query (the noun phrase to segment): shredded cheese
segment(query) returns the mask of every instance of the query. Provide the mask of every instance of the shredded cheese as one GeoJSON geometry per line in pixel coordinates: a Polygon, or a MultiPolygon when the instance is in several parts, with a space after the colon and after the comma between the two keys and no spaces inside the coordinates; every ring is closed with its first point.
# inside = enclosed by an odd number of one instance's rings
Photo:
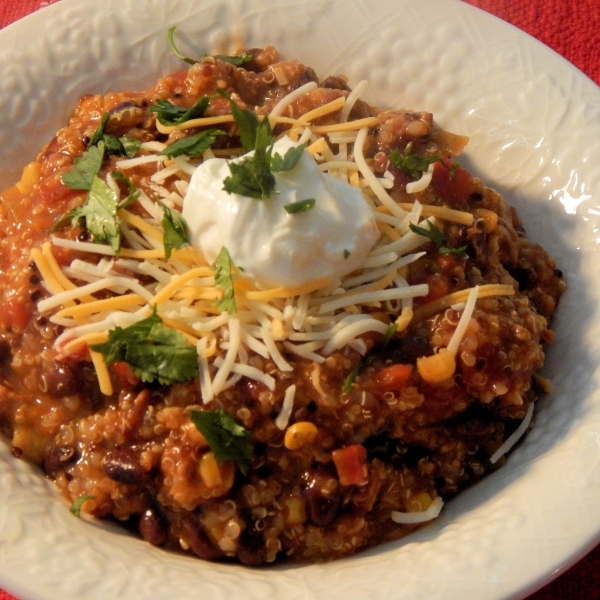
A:
{"type": "Polygon", "coordinates": [[[490,458],[490,462],[494,464],[503,456],[510,451],[519,440],[526,432],[532,420],[534,409],[534,402],[530,403],[530,404],[523,420],[518,427],[496,451],[490,458]]]}
{"type": "Polygon", "coordinates": [[[408,513],[396,511],[391,511],[391,517],[394,522],[400,524],[415,524],[427,522],[432,520],[439,516],[444,503],[442,499],[438,496],[431,503],[427,510],[418,512],[408,512],[408,513]]]}

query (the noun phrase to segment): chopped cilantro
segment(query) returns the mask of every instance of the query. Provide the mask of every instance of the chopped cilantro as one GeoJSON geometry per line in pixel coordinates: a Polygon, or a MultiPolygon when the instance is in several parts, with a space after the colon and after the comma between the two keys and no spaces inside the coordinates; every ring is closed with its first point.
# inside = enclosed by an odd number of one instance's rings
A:
{"type": "Polygon", "coordinates": [[[317,201],[313,198],[303,200],[284,205],[283,207],[288,214],[296,214],[308,211],[314,207],[317,201]]]}
{"type": "Polygon", "coordinates": [[[228,312],[230,314],[234,314],[237,309],[235,299],[234,289],[232,275],[232,266],[230,257],[226,248],[223,246],[214,263],[215,273],[215,286],[223,291],[223,297],[213,302],[220,310],[228,312]]]}
{"type": "Polygon", "coordinates": [[[118,202],[117,209],[124,208],[128,206],[138,199],[141,194],[141,191],[135,187],[129,178],[120,172],[114,170],[111,174],[115,180],[123,182],[126,188],[128,195],[118,202]]]}
{"type": "Polygon", "coordinates": [[[305,144],[301,144],[295,147],[289,148],[283,157],[280,154],[276,153],[272,156],[270,166],[272,171],[277,172],[282,172],[290,170],[294,168],[300,159],[305,149],[305,144]]]}
{"type": "Polygon", "coordinates": [[[157,117],[160,123],[166,126],[178,125],[192,119],[199,118],[203,116],[210,103],[210,98],[207,96],[203,96],[190,108],[178,106],[173,104],[167,100],[163,99],[158,99],[155,104],[151,104],[149,108],[150,111],[157,113],[157,117]]]}
{"type": "Polygon", "coordinates": [[[185,336],[176,330],[166,327],[154,307],[152,315],[126,328],[117,327],[109,332],[108,342],[89,346],[91,349],[102,354],[107,365],[117,361],[127,362],[142,381],[149,383],[157,381],[162,385],[169,385],[189,381],[197,375],[198,367],[197,349],[189,345],[185,336]]]}
{"type": "Polygon", "coordinates": [[[402,154],[397,148],[390,154],[389,159],[395,167],[409,175],[413,179],[419,179],[424,172],[428,170],[429,165],[441,160],[441,156],[424,156],[412,153],[413,142],[409,142],[402,154]]]}
{"type": "Polygon", "coordinates": [[[101,139],[97,145],[92,146],[82,153],[82,158],[75,159],[73,168],[61,176],[62,182],[67,186],[73,189],[80,190],[90,190],[94,179],[98,174],[102,165],[105,149],[105,144],[101,139]]]}
{"type": "Polygon", "coordinates": [[[193,135],[182,138],[170,144],[158,154],[173,158],[183,155],[190,157],[195,157],[200,155],[210,148],[215,141],[217,136],[222,135],[228,135],[225,131],[217,129],[208,129],[193,135]]]}
{"type": "Polygon", "coordinates": [[[119,138],[110,134],[105,134],[105,129],[110,119],[110,114],[107,112],[102,115],[100,123],[90,140],[88,144],[88,149],[99,144],[100,140],[104,142],[105,148],[107,154],[114,154],[124,156],[131,158],[135,156],[141,147],[142,142],[135,138],[128,136],[123,136],[119,138]]]}
{"type": "MultiPolygon", "coordinates": [[[[219,94],[228,100],[233,117],[240,130],[240,138],[243,146],[246,151],[250,151],[256,148],[256,142],[257,132],[260,122],[256,114],[248,109],[241,109],[231,97],[222,90],[217,90],[219,94]]],[[[271,140],[268,145],[272,144],[271,140]]],[[[270,131],[270,123],[269,128],[270,131]]]]}
{"type": "MultiPolygon", "coordinates": [[[[174,43],[174,33],[176,29],[176,26],[172,26],[168,31],[167,35],[169,46],[175,55],[182,60],[192,65],[209,57],[211,55],[204,55],[197,60],[192,59],[179,52],[174,43]]],[[[243,52],[236,56],[220,55],[214,55],[214,57],[220,60],[234,65],[238,67],[252,60],[253,56],[245,52],[243,52]]]]}
{"type": "Polygon", "coordinates": [[[214,455],[218,462],[232,461],[236,463],[242,473],[246,475],[252,464],[253,452],[253,440],[251,431],[244,428],[241,423],[227,413],[221,410],[190,410],[190,416],[193,423],[206,439],[214,455]]]}
{"type": "Polygon", "coordinates": [[[181,213],[168,207],[159,201],[158,203],[163,211],[162,227],[164,232],[163,241],[165,252],[165,258],[170,259],[172,249],[177,249],[190,244],[189,243],[187,232],[187,225],[181,213]]]}
{"type": "Polygon", "coordinates": [[[117,197],[114,191],[98,176],[94,176],[88,195],[84,204],[70,211],[69,216],[72,226],[76,226],[80,219],[85,219],[85,228],[92,234],[94,243],[108,243],[117,255],[120,250],[120,221],[117,215],[117,197]]]}
{"type": "Polygon", "coordinates": [[[443,231],[428,220],[425,221],[429,224],[429,229],[423,228],[413,224],[409,224],[410,230],[419,235],[426,237],[437,245],[440,254],[456,255],[460,255],[465,253],[467,246],[463,246],[458,248],[452,249],[444,245],[447,241],[446,236],[443,231]]]}
{"type": "Polygon", "coordinates": [[[376,348],[369,354],[362,359],[359,363],[349,374],[344,381],[343,392],[347,393],[350,391],[352,384],[356,378],[366,367],[371,365],[378,357],[383,349],[387,346],[398,328],[398,324],[394,323],[387,329],[382,340],[376,348]]]}
{"type": "Polygon", "coordinates": [[[345,249],[343,253],[344,259],[347,259],[351,254],[351,252],[349,250],[345,249]]]}
{"type": "Polygon", "coordinates": [[[91,495],[84,493],[77,497],[72,504],[69,509],[74,516],[79,517],[84,503],[89,500],[95,500],[96,496],[91,495]]]}
{"type": "Polygon", "coordinates": [[[266,199],[272,194],[275,188],[275,179],[270,168],[273,136],[268,118],[264,118],[258,125],[256,131],[254,152],[252,156],[247,156],[238,162],[231,161],[227,163],[232,174],[224,179],[224,190],[231,194],[235,193],[257,199],[266,199]]]}

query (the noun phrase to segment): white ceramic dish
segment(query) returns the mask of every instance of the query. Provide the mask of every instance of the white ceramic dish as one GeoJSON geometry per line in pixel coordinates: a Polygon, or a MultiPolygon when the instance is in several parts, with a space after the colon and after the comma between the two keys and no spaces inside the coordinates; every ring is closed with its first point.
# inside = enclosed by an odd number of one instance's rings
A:
{"type": "Polygon", "coordinates": [[[204,0],[63,0],[0,32],[0,145],[3,154],[0,187],[15,182],[20,169],[53,134],[81,94],[148,87],[160,74],[182,67],[164,42],[168,26],[177,25],[189,53],[215,49],[240,22],[249,46],[268,43],[314,67],[321,76],[345,72],[353,83],[367,77],[371,83],[368,100],[383,105],[431,110],[442,127],[471,136],[465,159],[468,166],[503,193],[517,207],[530,236],[552,251],[570,284],[555,321],[556,347],[551,351],[545,372],[553,379],[554,393],[540,403],[534,430],[499,472],[447,504],[440,519],[408,538],[352,558],[324,565],[282,567],[260,570],[204,562],[160,551],[115,529],[73,518],[50,484],[34,468],[12,458],[6,444],[0,444],[0,585],[26,600],[174,599],[241,600],[288,598],[448,600],[522,598],[575,561],[598,540],[600,529],[600,393],[595,389],[600,375],[600,322],[596,319],[600,297],[600,251],[598,247],[600,163],[600,89],[546,47],[500,21],[455,0],[204,0]]]}

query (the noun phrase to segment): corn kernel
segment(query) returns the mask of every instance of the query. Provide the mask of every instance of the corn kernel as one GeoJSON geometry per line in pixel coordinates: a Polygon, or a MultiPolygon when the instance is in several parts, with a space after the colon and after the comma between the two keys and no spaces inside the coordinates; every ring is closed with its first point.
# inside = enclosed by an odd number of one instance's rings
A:
{"type": "Polygon", "coordinates": [[[39,181],[41,170],[40,162],[34,161],[25,166],[22,173],[21,180],[16,185],[16,186],[22,194],[28,194],[33,190],[33,185],[39,181]]]}
{"type": "Polygon", "coordinates": [[[435,384],[448,380],[455,372],[456,368],[456,362],[454,354],[446,348],[442,348],[438,353],[430,356],[417,358],[417,370],[425,382],[435,384]]]}
{"type": "Polygon", "coordinates": [[[201,478],[206,487],[210,489],[216,488],[222,485],[223,483],[219,466],[213,453],[209,451],[210,452],[205,453],[200,460],[199,471],[201,478]]]}
{"type": "Polygon", "coordinates": [[[298,422],[291,425],[286,431],[284,442],[285,448],[292,450],[297,450],[312,442],[316,438],[318,431],[317,427],[312,422],[298,422]]]}
{"type": "Polygon", "coordinates": [[[293,496],[284,500],[283,503],[286,509],[285,516],[285,521],[286,525],[294,525],[304,523],[306,520],[306,512],[305,503],[303,499],[293,496]]]}

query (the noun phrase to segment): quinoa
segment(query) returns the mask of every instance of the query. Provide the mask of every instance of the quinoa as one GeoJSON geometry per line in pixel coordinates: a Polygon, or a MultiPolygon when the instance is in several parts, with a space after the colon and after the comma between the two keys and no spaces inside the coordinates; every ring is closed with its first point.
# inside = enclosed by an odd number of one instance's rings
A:
{"type": "MultiPolygon", "coordinates": [[[[83,96],[69,120],[25,171],[23,179],[0,196],[0,422],[16,456],[40,465],[69,501],[95,517],[118,520],[154,545],[188,552],[209,560],[235,559],[251,567],[279,561],[314,562],[331,560],[410,533],[417,525],[393,522],[391,513],[424,513],[436,498],[446,500],[504,464],[505,456],[492,465],[490,458],[517,427],[546,385],[536,373],[544,363],[544,346],[553,342],[548,323],[566,286],[554,260],[538,245],[528,241],[516,213],[499,194],[454,162],[465,141],[439,129],[430,113],[407,110],[379,110],[358,99],[348,120],[376,117],[365,141],[364,155],[374,174],[392,174],[391,196],[400,203],[407,201],[406,186],[413,178],[389,162],[391,152],[409,147],[419,156],[436,157],[431,184],[411,197],[425,206],[444,206],[474,215],[471,225],[445,223],[445,246],[458,252],[442,253],[438,244],[426,243],[423,256],[405,267],[404,276],[409,285],[428,284],[428,294],[414,299],[412,321],[388,340],[373,332],[361,335],[359,346],[345,345],[317,362],[289,352],[281,342],[276,345],[293,370],[283,372],[274,361],[247,348],[248,364],[275,378],[273,389],[244,375],[208,403],[202,398],[198,378],[170,385],[143,382],[122,360],[109,366],[114,393],[103,395],[86,345],[76,355],[62,356],[54,344],[64,329],[36,307],[39,301],[52,295],[30,252],[47,242],[58,218],[83,203],[86,193],[69,187],[61,180],[85,151],[102,115],[109,113],[106,134],[169,144],[199,129],[159,133],[151,106],[161,99],[188,108],[204,95],[212,96],[207,116],[230,115],[230,104],[214,91],[223,89],[242,107],[264,116],[287,94],[310,81],[319,84],[287,107],[290,120],[350,93],[345,77],[335,76],[319,81],[314,71],[295,60],[281,61],[274,47],[249,50],[250,61],[240,67],[211,57],[159,80],[153,88],[142,92],[83,96]],[[451,294],[485,284],[509,285],[515,294],[479,298],[456,354],[456,370],[441,382],[428,382],[422,377],[416,361],[448,347],[465,307],[435,304],[451,294]],[[217,462],[208,442],[193,421],[193,411],[222,410],[251,433],[252,459],[246,474],[233,461],[217,462]],[[296,386],[292,414],[284,430],[275,425],[287,389],[296,386]]],[[[126,171],[133,185],[151,194],[156,163],[147,163],[126,171]]],[[[228,133],[213,146],[215,152],[236,152],[240,144],[236,123],[220,124],[228,133]]],[[[393,324],[403,312],[399,302],[364,308],[384,323],[393,324]]],[[[58,266],[67,267],[75,259],[90,260],[86,253],[54,245],[50,249],[58,266]]],[[[90,241],[89,232],[76,225],[57,234],[69,240],[90,241]]],[[[339,123],[339,110],[316,119],[319,126],[339,123]]],[[[118,169],[116,156],[104,158],[102,177],[118,169]]],[[[147,218],[144,208],[132,206],[133,213],[147,218]]],[[[290,126],[277,124],[274,131],[279,135],[290,126]]],[[[173,178],[162,185],[175,191],[173,178]]]]}

